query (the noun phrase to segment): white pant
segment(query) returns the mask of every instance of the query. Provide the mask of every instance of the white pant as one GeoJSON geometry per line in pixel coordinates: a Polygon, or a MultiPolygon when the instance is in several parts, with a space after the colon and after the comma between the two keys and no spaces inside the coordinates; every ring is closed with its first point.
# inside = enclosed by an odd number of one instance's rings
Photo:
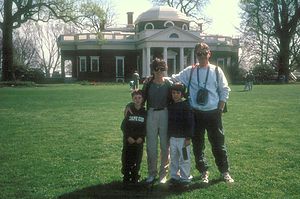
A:
{"type": "Polygon", "coordinates": [[[171,161],[170,168],[171,178],[178,180],[186,181],[189,182],[190,180],[190,170],[191,166],[190,151],[190,145],[186,147],[187,151],[188,159],[186,160],[184,160],[182,152],[182,148],[184,147],[185,138],[179,138],[171,137],[170,140],[170,151],[171,161]]]}
{"type": "Polygon", "coordinates": [[[162,179],[167,175],[169,163],[169,142],[167,134],[168,124],[168,113],[167,109],[162,110],[158,111],[154,111],[150,108],[147,112],[147,122],[146,126],[147,130],[146,140],[147,146],[147,154],[148,172],[148,176],[156,177],[157,173],[157,167],[158,151],[157,146],[158,148],[158,137],[159,135],[160,143],[160,155],[161,161],[160,170],[159,175],[161,180],[162,179]]]}

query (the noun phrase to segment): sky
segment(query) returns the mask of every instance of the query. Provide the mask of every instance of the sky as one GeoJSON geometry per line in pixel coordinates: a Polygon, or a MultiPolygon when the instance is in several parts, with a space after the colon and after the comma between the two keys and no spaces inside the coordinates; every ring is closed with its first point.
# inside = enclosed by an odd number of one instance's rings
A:
{"type": "MultiPolygon", "coordinates": [[[[235,27],[239,27],[240,21],[239,13],[240,9],[238,5],[239,0],[210,0],[210,4],[206,7],[204,12],[208,17],[212,19],[212,23],[209,28],[204,30],[207,33],[211,34],[215,34],[229,36],[236,36],[239,34],[235,27]]],[[[147,0],[110,0],[114,6],[115,12],[116,10],[117,22],[119,24],[127,24],[127,12],[134,12],[133,17],[134,21],[142,12],[146,11],[152,7],[151,1],[147,0]]]]}

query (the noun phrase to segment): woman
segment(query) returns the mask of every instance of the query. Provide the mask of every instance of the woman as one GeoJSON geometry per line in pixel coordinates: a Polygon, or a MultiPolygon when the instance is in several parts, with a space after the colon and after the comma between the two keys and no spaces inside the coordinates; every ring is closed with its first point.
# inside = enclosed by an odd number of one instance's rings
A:
{"type": "Polygon", "coordinates": [[[160,167],[159,176],[160,183],[165,183],[168,170],[169,162],[169,143],[167,134],[168,122],[168,112],[167,107],[171,100],[171,82],[163,77],[167,69],[167,66],[165,61],[156,57],[152,62],[151,67],[153,73],[153,77],[151,80],[144,84],[143,88],[144,98],[146,103],[147,109],[147,120],[146,127],[147,135],[146,133],[147,152],[148,174],[147,183],[154,183],[157,173],[157,166],[158,152],[157,148],[158,144],[158,136],[160,141],[160,151],[161,163],[160,167]]]}

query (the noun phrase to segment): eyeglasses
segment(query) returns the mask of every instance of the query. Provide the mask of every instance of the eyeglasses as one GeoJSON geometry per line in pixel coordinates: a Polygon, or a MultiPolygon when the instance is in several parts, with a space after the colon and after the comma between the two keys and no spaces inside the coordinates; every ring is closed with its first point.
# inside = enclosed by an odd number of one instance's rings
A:
{"type": "Polygon", "coordinates": [[[167,70],[165,68],[161,68],[157,67],[159,68],[154,68],[155,73],[156,72],[160,71],[163,72],[167,70]]]}
{"type": "Polygon", "coordinates": [[[207,51],[201,51],[203,52],[198,52],[196,53],[198,57],[199,56],[207,56],[209,52],[207,51]]]}

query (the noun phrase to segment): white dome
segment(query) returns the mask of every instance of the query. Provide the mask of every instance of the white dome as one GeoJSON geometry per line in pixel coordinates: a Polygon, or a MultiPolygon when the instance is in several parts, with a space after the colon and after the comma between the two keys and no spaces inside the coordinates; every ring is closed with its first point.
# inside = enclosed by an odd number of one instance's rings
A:
{"type": "Polygon", "coordinates": [[[184,14],[176,9],[168,6],[157,6],[159,7],[154,7],[146,11],[139,15],[135,22],[135,24],[136,24],[143,21],[178,21],[189,22],[188,17],[184,14]]]}

